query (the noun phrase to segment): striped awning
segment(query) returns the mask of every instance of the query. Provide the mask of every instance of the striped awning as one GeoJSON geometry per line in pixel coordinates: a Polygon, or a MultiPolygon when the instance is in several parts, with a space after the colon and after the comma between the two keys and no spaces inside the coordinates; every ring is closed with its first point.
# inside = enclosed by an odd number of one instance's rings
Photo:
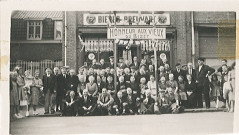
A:
{"type": "Polygon", "coordinates": [[[61,11],[16,11],[12,13],[12,19],[41,19],[50,18],[54,20],[55,19],[63,19],[63,12],[61,11]]]}

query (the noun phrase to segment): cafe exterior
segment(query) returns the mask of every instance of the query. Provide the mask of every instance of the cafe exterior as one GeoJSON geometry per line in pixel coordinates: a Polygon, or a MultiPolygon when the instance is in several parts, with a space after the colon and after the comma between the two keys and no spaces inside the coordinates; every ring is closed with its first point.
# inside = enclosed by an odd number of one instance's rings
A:
{"type": "Polygon", "coordinates": [[[91,12],[71,11],[67,11],[64,15],[64,26],[65,30],[63,35],[63,39],[67,39],[62,44],[62,62],[75,69],[77,69],[82,66],[91,64],[92,59],[96,59],[98,62],[102,59],[109,63],[109,56],[117,56],[117,61],[120,56],[125,60],[131,61],[136,56],[140,61],[146,55],[150,56],[154,55],[155,50],[157,53],[157,60],[159,63],[165,60],[173,67],[178,63],[185,64],[189,62],[197,63],[196,59],[199,57],[206,57],[206,64],[213,66],[220,66],[220,60],[224,58],[233,59],[235,55],[235,48],[236,44],[235,39],[235,19],[236,17],[234,12],[168,12],[156,11],[152,12],[142,11],[128,11],[91,12]]]}

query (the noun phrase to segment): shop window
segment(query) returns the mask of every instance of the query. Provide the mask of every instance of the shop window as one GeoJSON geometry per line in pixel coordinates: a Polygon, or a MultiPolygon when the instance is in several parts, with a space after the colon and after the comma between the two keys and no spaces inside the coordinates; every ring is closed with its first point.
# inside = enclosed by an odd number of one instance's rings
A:
{"type": "Polygon", "coordinates": [[[85,57],[86,63],[84,64],[91,64],[92,60],[92,59],[96,59],[98,63],[101,60],[99,59],[104,59],[105,61],[105,63],[109,63],[109,57],[112,56],[113,56],[113,40],[110,40],[103,37],[101,38],[96,37],[93,37],[89,38],[85,38],[85,53],[86,53],[85,57]]]}
{"type": "Polygon", "coordinates": [[[28,21],[27,24],[27,40],[41,40],[42,38],[42,21],[28,21]]]}
{"type": "Polygon", "coordinates": [[[57,40],[61,40],[62,38],[63,24],[63,22],[61,21],[55,21],[55,23],[54,27],[55,25],[54,30],[54,39],[57,40]]]}

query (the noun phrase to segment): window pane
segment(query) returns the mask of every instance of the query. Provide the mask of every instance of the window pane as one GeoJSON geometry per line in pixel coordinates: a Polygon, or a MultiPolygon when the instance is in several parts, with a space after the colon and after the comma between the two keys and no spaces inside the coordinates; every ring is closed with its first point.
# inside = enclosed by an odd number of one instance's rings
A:
{"type": "Polygon", "coordinates": [[[35,30],[35,34],[40,34],[40,26],[36,26],[35,30]]]}
{"type": "Polygon", "coordinates": [[[40,26],[40,21],[36,21],[38,22],[35,22],[35,25],[40,26]]]}
{"type": "Polygon", "coordinates": [[[29,21],[29,26],[33,26],[34,24],[35,23],[31,21],[30,23],[29,21]]]}
{"type": "Polygon", "coordinates": [[[33,38],[34,31],[34,27],[30,26],[29,29],[29,38],[33,38]]]}
{"type": "Polygon", "coordinates": [[[62,29],[63,25],[62,27],[62,21],[56,21],[55,24],[56,26],[55,27],[56,31],[55,29],[56,35],[55,33],[56,37],[55,38],[57,39],[61,39],[62,35],[62,29]]]}

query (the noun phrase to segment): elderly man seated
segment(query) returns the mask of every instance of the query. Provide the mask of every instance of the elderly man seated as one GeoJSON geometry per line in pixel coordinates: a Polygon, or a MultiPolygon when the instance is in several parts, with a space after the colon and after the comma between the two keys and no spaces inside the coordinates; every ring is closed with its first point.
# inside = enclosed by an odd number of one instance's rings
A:
{"type": "Polygon", "coordinates": [[[102,92],[98,97],[97,103],[98,105],[98,110],[100,111],[101,115],[111,115],[110,110],[111,112],[111,105],[113,104],[114,100],[111,95],[112,94],[108,93],[106,88],[104,88],[103,87],[102,92]]]}
{"type": "Polygon", "coordinates": [[[85,89],[83,91],[82,97],[79,98],[78,110],[78,114],[84,116],[94,115],[94,111],[96,107],[96,105],[93,101],[92,96],[90,96],[88,95],[88,91],[89,90],[85,89]]]}
{"type": "Polygon", "coordinates": [[[117,96],[115,96],[113,105],[112,110],[112,114],[115,115],[121,115],[123,111],[124,109],[125,111],[125,107],[123,105],[124,101],[122,93],[122,91],[119,91],[117,94],[117,96]]]}
{"type": "Polygon", "coordinates": [[[70,91],[69,95],[67,95],[67,96],[64,103],[63,111],[62,115],[65,116],[75,116],[77,112],[77,100],[75,96],[75,92],[74,91],[70,91]]]}
{"type": "Polygon", "coordinates": [[[139,101],[139,97],[138,99],[136,95],[133,95],[132,90],[131,88],[127,88],[127,95],[125,97],[125,103],[124,101],[123,105],[125,109],[124,109],[122,114],[124,115],[127,114],[132,114],[137,113],[138,109],[137,105],[136,104],[136,100],[139,101]]]}
{"type": "Polygon", "coordinates": [[[154,107],[155,101],[151,96],[151,92],[149,89],[145,91],[145,96],[142,100],[141,102],[142,102],[140,106],[140,112],[143,114],[153,114],[154,112],[154,107]]]}

